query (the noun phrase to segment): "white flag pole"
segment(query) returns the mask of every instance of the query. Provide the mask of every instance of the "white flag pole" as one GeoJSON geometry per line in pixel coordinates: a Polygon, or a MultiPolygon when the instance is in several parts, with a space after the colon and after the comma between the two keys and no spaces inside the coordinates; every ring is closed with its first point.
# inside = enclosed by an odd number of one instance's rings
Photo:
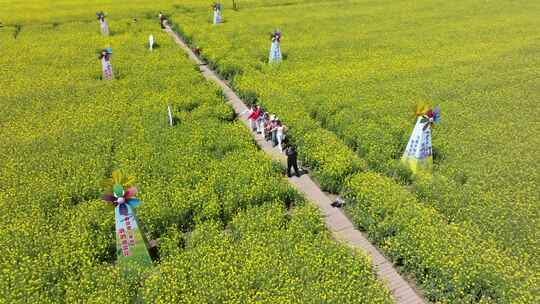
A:
{"type": "Polygon", "coordinates": [[[172,127],[173,127],[173,122],[172,111],[170,105],[168,105],[167,108],[168,118],[169,126],[172,127]]]}
{"type": "Polygon", "coordinates": [[[153,51],[154,41],[154,37],[153,35],[149,35],[149,47],[150,51],[153,51]]]}

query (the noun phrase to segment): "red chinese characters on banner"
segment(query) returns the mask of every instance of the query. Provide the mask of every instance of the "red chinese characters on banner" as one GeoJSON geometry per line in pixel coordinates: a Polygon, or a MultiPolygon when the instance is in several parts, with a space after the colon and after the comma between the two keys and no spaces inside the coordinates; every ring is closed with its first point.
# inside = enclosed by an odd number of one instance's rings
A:
{"type": "Polygon", "coordinates": [[[121,244],[122,252],[123,256],[130,256],[131,254],[129,250],[129,245],[126,233],[124,228],[120,228],[118,232],[121,244]]]}
{"type": "Polygon", "coordinates": [[[135,245],[135,237],[133,228],[132,228],[129,216],[126,216],[125,219],[125,223],[127,228],[128,234],[129,244],[131,245],[135,245]]]}

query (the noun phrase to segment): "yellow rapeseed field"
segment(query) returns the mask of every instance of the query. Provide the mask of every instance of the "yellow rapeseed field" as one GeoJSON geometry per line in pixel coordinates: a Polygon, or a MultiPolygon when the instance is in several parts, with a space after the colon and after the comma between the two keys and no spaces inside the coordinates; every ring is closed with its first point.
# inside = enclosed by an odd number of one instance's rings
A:
{"type": "Polygon", "coordinates": [[[0,303],[248,303],[253,302],[276,303],[320,302],[347,303],[390,303],[389,291],[375,277],[367,257],[332,241],[316,208],[309,205],[282,179],[280,170],[255,146],[249,133],[242,124],[235,121],[232,109],[227,106],[215,86],[205,82],[168,35],[160,30],[157,18],[160,3],[155,1],[1,1],[1,49],[0,66],[4,76],[0,80],[0,248],[0,303]],[[100,200],[101,184],[117,168],[136,177],[142,203],[136,212],[149,237],[157,241],[160,260],[134,277],[127,277],[115,266],[114,211],[100,200]],[[115,80],[108,82],[101,80],[101,67],[97,54],[104,47],[111,47],[115,80]],[[94,13],[105,9],[112,36],[102,37],[94,13]],[[155,35],[158,46],[150,53],[147,44],[149,34],[155,35]],[[175,126],[168,127],[167,105],[172,106],[175,126]]]}
{"type": "Polygon", "coordinates": [[[228,2],[223,13],[224,23],[216,27],[209,22],[209,9],[199,2],[187,1],[172,10],[177,28],[192,45],[202,48],[202,54],[248,101],[257,102],[278,115],[290,129],[304,162],[313,168],[322,186],[329,191],[346,191],[355,203],[348,208],[353,219],[364,229],[382,229],[383,233],[372,234],[373,239],[418,279],[431,301],[476,302],[480,301],[528,303],[540,301],[538,286],[540,281],[540,207],[538,158],[540,151],[538,115],[539,82],[537,76],[540,65],[538,34],[540,3],[536,1],[464,1],[456,2],[425,0],[412,2],[347,0],[325,1],[259,1],[238,1],[239,10],[234,10],[228,2]],[[435,167],[432,179],[413,178],[400,165],[399,160],[414,125],[413,111],[415,104],[425,102],[442,105],[442,124],[434,130],[435,167]],[[284,60],[279,66],[267,64],[270,45],[269,33],[277,27],[283,32],[281,44],[284,60]],[[354,192],[365,187],[378,189],[383,196],[374,197],[354,192]],[[404,205],[396,204],[388,196],[397,191],[407,197],[404,205]],[[363,176],[366,170],[378,173],[379,177],[363,176]],[[403,218],[404,207],[415,209],[403,218]],[[371,217],[369,208],[383,215],[371,217]],[[402,192],[400,184],[406,185],[411,192],[402,192]]]}

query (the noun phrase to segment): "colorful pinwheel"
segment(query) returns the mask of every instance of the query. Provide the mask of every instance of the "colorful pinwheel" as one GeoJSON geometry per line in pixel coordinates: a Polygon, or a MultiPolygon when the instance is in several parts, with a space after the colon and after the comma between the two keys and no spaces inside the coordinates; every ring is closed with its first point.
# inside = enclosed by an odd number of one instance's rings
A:
{"type": "Polygon", "coordinates": [[[108,60],[109,60],[111,55],[112,55],[112,48],[109,47],[102,50],[101,51],[98,56],[98,60],[99,58],[100,60],[104,57],[108,60]]]}
{"type": "Polygon", "coordinates": [[[421,121],[420,122],[424,124],[423,130],[426,130],[428,128],[433,128],[440,123],[441,111],[440,107],[436,106],[434,110],[428,105],[424,104],[419,104],[416,108],[415,115],[418,117],[422,117],[421,121]]]}
{"type": "Polygon", "coordinates": [[[275,30],[269,35],[271,36],[271,40],[274,41],[280,42],[281,36],[282,36],[281,31],[277,30],[275,30]]]}
{"type": "Polygon", "coordinates": [[[98,12],[96,13],[97,19],[102,21],[103,19],[104,21],[105,15],[103,11],[98,12]]]}
{"type": "Polygon", "coordinates": [[[115,206],[124,207],[123,204],[126,204],[132,207],[136,207],[140,204],[140,200],[134,197],[137,193],[137,189],[134,187],[132,185],[135,180],[134,176],[125,176],[119,171],[113,171],[112,178],[105,181],[104,185],[107,192],[102,197],[103,200],[115,206]]]}
{"type": "Polygon", "coordinates": [[[430,108],[430,106],[424,103],[419,103],[418,105],[417,103],[415,110],[414,108],[414,112],[415,118],[421,116],[423,116],[430,108]]]}

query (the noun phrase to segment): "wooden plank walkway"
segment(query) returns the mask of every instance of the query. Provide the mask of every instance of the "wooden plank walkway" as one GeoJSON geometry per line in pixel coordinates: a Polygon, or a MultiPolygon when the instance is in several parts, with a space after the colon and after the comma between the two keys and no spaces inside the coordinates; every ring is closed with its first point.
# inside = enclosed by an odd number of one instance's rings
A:
{"type": "MultiPolygon", "coordinates": [[[[303,174],[300,178],[296,177],[289,178],[289,182],[310,201],[318,206],[324,216],[326,225],[336,239],[343,241],[352,247],[362,251],[371,257],[371,261],[376,271],[377,275],[386,284],[397,304],[419,304],[425,302],[415,291],[407,281],[402,278],[394,268],[392,263],[385,258],[367,239],[361,232],[357,230],[351,222],[341,210],[331,206],[332,201],[307,174],[303,174]]],[[[206,79],[214,82],[219,85],[228,100],[228,102],[239,116],[238,118],[249,128],[249,122],[246,115],[241,114],[246,113],[247,107],[244,103],[228,85],[195,54],[178,34],[173,31],[167,25],[166,30],[174,39],[177,44],[186,52],[190,59],[198,65],[201,72],[206,79]]],[[[266,141],[259,135],[254,135],[255,139],[262,150],[271,155],[274,159],[286,164],[286,157],[276,148],[272,147],[271,143],[266,141]]]]}

